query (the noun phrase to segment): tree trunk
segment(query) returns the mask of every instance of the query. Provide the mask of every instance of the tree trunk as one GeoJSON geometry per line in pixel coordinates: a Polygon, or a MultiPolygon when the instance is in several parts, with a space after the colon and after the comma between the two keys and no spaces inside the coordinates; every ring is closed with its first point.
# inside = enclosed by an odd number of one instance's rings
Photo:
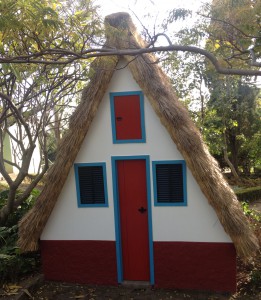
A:
{"type": "Polygon", "coordinates": [[[231,132],[229,134],[229,141],[231,153],[231,161],[237,173],[239,173],[238,164],[238,141],[236,139],[236,135],[231,132]]]}
{"type": "Polygon", "coordinates": [[[229,159],[227,151],[227,144],[226,135],[224,132],[223,136],[224,140],[224,158],[229,167],[230,167],[232,174],[237,181],[240,181],[240,178],[234,166],[230,160],[229,159]]]}
{"type": "Polygon", "coordinates": [[[6,206],[5,204],[0,210],[0,226],[4,226],[6,223],[10,214],[13,212],[14,208],[15,197],[16,193],[16,189],[13,189],[11,186],[9,190],[6,206]]]}

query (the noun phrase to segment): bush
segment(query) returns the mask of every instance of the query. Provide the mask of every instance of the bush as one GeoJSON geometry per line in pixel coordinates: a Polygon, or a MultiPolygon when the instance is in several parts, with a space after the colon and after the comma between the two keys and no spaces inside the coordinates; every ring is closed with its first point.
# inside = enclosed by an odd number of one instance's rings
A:
{"type": "MultiPolygon", "coordinates": [[[[39,195],[39,191],[35,189],[28,198],[16,211],[11,214],[5,227],[0,227],[0,282],[2,283],[6,281],[15,281],[21,276],[27,273],[31,273],[39,267],[39,253],[27,254],[21,254],[19,249],[16,245],[18,236],[18,222],[22,217],[33,205],[37,196],[39,195]]],[[[8,194],[8,190],[3,190],[5,191],[0,192],[0,208],[5,205],[8,194]]]]}
{"type": "MultiPolygon", "coordinates": [[[[37,189],[34,189],[31,193],[29,197],[10,215],[6,224],[7,227],[12,227],[12,226],[17,224],[24,214],[30,210],[34,204],[36,199],[40,193],[41,192],[37,189]]],[[[9,191],[10,190],[6,189],[0,192],[0,210],[6,203],[7,199],[9,191]]],[[[16,195],[17,198],[20,194],[19,190],[16,195]]]]}
{"type": "Polygon", "coordinates": [[[258,237],[259,237],[261,229],[261,212],[258,211],[250,208],[248,202],[243,202],[241,203],[243,210],[244,214],[248,217],[249,220],[251,225],[257,236],[258,237]]]}
{"type": "Polygon", "coordinates": [[[249,202],[245,201],[241,202],[241,205],[243,209],[244,214],[251,220],[249,221],[256,223],[254,224],[259,224],[261,221],[261,212],[258,211],[254,209],[251,209],[249,206],[249,202]]]}
{"type": "MultiPolygon", "coordinates": [[[[260,281],[261,283],[261,261],[260,250],[257,255],[251,261],[247,263],[239,262],[239,266],[244,272],[244,281],[240,282],[239,280],[240,285],[239,288],[239,292],[244,294],[246,290],[250,294],[258,294],[261,290],[260,281]]],[[[261,244],[261,213],[258,211],[250,208],[248,202],[241,202],[244,213],[248,218],[250,222],[252,227],[255,232],[260,244],[261,244]]]]}
{"type": "Polygon", "coordinates": [[[39,266],[39,255],[32,254],[31,253],[29,257],[25,255],[21,255],[19,249],[15,245],[17,238],[17,226],[10,228],[4,227],[0,227],[0,238],[5,241],[4,245],[0,248],[0,282],[2,283],[6,281],[10,281],[14,282],[21,276],[33,271],[39,266]],[[11,232],[11,236],[6,241],[3,236],[11,232]]]}

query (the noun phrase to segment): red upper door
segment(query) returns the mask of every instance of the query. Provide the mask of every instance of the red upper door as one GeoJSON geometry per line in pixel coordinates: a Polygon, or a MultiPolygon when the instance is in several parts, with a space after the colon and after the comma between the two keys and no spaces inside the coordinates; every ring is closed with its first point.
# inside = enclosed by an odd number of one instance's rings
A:
{"type": "Polygon", "coordinates": [[[149,249],[148,220],[148,216],[146,178],[146,161],[141,159],[139,160],[123,160],[117,161],[118,187],[120,214],[121,244],[122,248],[123,280],[144,281],[150,281],[149,249]]]}
{"type": "Polygon", "coordinates": [[[141,107],[141,103],[143,106],[143,102],[141,102],[141,94],[140,93],[136,94],[132,94],[114,95],[113,98],[114,114],[113,118],[114,118],[113,122],[115,125],[115,141],[138,141],[143,139],[143,132],[142,128],[143,124],[142,125],[143,119],[143,111],[141,107]]]}

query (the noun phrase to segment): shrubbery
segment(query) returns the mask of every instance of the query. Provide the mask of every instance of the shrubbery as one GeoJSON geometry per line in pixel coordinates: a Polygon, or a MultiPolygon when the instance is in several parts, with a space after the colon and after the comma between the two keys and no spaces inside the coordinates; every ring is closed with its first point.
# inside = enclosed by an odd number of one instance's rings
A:
{"type": "MultiPolygon", "coordinates": [[[[256,294],[260,292],[261,290],[260,281],[261,283],[261,262],[260,251],[253,260],[246,265],[244,266],[244,270],[247,275],[245,276],[244,280],[241,284],[240,288],[244,290],[245,288],[248,292],[251,291],[251,293],[256,294]]],[[[252,227],[256,234],[259,240],[259,244],[261,245],[261,213],[258,211],[250,208],[248,202],[241,202],[244,213],[248,218],[252,227]]],[[[243,292],[241,291],[239,290],[239,292],[243,292]]]]}
{"type": "MultiPolygon", "coordinates": [[[[18,222],[22,217],[33,205],[37,196],[39,195],[39,190],[35,189],[30,196],[16,211],[11,214],[5,227],[0,227],[0,283],[7,281],[15,281],[19,277],[27,273],[33,272],[39,265],[39,253],[27,254],[21,254],[18,247],[16,246],[18,234],[18,222]]],[[[0,208],[5,205],[8,194],[8,190],[4,190],[0,192],[0,208]]]]}

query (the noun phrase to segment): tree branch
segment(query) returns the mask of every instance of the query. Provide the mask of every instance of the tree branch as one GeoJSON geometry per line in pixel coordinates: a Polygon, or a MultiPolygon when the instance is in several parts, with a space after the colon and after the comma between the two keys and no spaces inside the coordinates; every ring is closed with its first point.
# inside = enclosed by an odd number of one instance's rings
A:
{"type": "MultiPolygon", "coordinates": [[[[176,51],[189,52],[203,55],[208,58],[215,68],[217,72],[221,74],[232,75],[259,76],[261,76],[261,70],[237,69],[223,68],[217,59],[213,54],[208,51],[195,46],[177,45],[170,45],[168,46],[163,46],[147,48],[133,49],[125,49],[123,50],[106,48],[94,49],[96,48],[87,50],[82,53],[73,52],[62,49],[50,49],[42,52],[37,53],[26,56],[15,57],[9,58],[0,57],[0,63],[15,63],[19,64],[24,63],[43,64],[50,65],[63,65],[68,64],[80,59],[88,59],[97,57],[112,56],[122,56],[126,55],[133,56],[141,55],[146,53],[150,53],[170,51],[176,51]],[[50,54],[54,55],[52,60],[45,59],[45,54],[50,54]],[[57,58],[57,55],[61,55],[61,56],[57,58]]],[[[259,62],[258,65],[254,65],[259,67],[259,62]]],[[[253,65],[253,59],[252,62],[253,65]]]]}

